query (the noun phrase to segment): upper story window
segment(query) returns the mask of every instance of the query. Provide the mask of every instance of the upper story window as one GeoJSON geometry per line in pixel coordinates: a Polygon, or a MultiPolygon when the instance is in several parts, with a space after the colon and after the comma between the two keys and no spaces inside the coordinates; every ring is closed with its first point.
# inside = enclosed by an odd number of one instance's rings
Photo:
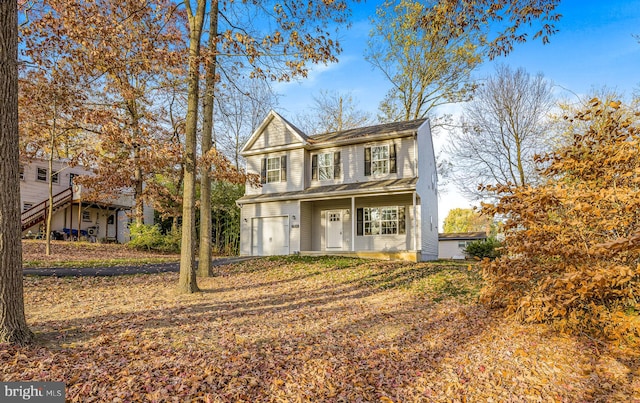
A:
{"type": "Polygon", "coordinates": [[[261,183],[286,182],[287,178],[286,171],[286,156],[263,158],[261,165],[261,183]]]}
{"type": "Polygon", "coordinates": [[[316,154],[312,156],[312,180],[319,180],[321,181],[339,178],[341,173],[341,152],[330,152],[326,153],[316,154]]]}
{"type": "MultiPolygon", "coordinates": [[[[44,182],[48,182],[48,169],[46,168],[37,167],[36,172],[36,180],[39,181],[44,182]]],[[[51,177],[52,183],[54,183],[58,184],[59,182],[59,173],[55,172],[51,177]]]]}
{"type": "Polygon", "coordinates": [[[36,176],[36,180],[38,181],[47,182],[48,178],[48,171],[46,168],[42,168],[38,167],[37,169],[36,176]]]}
{"type": "Polygon", "coordinates": [[[374,176],[397,172],[396,159],[396,147],[394,143],[390,145],[380,145],[365,148],[365,176],[374,176]]]}
{"type": "Polygon", "coordinates": [[[19,177],[22,182],[25,178],[25,166],[21,164],[19,166],[19,177]]]}

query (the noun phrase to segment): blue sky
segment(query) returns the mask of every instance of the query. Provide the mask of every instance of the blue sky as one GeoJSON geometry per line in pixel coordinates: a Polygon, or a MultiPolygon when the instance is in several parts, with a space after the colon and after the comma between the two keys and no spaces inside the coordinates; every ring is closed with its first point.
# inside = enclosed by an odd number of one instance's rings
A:
{"type": "MultiPolygon", "coordinates": [[[[517,45],[509,55],[484,64],[473,76],[480,78],[492,73],[495,63],[502,63],[515,68],[521,67],[531,74],[541,73],[555,84],[557,97],[576,100],[574,93],[579,95],[590,94],[593,89],[610,88],[631,97],[633,90],[640,91],[640,43],[632,35],[640,35],[640,0],[561,0],[559,10],[563,16],[557,24],[558,32],[552,37],[549,44],[543,45],[540,40],[517,45]]],[[[376,6],[382,1],[369,1],[355,6],[351,30],[341,32],[343,51],[337,64],[314,66],[308,78],[297,82],[276,85],[275,89],[282,94],[279,111],[289,119],[313,106],[313,96],[324,90],[350,92],[357,101],[360,109],[376,114],[378,106],[390,85],[363,59],[370,28],[369,16],[374,16],[376,6]]],[[[441,198],[439,216],[441,223],[451,207],[467,207],[471,204],[453,190],[449,189],[441,198]]],[[[436,148],[446,141],[446,132],[436,135],[436,148]]],[[[460,105],[453,105],[441,110],[456,113],[460,105]]]]}

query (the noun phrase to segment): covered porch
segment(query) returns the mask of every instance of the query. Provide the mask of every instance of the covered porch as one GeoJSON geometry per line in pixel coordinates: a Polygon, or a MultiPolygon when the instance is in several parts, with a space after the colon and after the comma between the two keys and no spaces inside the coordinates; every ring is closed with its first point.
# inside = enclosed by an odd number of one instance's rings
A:
{"type": "Polygon", "coordinates": [[[299,224],[300,244],[299,254],[307,256],[330,255],[395,260],[419,261],[420,257],[420,200],[414,190],[404,190],[389,193],[365,194],[337,197],[326,197],[319,199],[299,200],[299,220],[292,220],[292,228],[299,224]]]}

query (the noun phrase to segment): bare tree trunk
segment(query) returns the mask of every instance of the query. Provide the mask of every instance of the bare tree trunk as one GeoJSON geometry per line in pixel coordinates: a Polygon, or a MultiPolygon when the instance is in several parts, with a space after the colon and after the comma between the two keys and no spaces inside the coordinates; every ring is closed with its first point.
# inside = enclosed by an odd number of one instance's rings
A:
{"type": "Polygon", "coordinates": [[[53,149],[55,145],[55,137],[52,133],[51,144],[51,152],[49,156],[48,163],[48,200],[49,204],[48,209],[46,216],[45,236],[46,244],[45,253],[47,256],[51,256],[51,230],[53,211],[53,149]]]}
{"type": "Polygon", "coordinates": [[[184,165],[185,170],[183,196],[183,216],[179,286],[178,293],[193,293],[199,291],[196,280],[195,263],[195,247],[194,242],[196,238],[195,212],[196,186],[196,139],[199,90],[199,72],[200,44],[206,4],[206,0],[198,0],[195,15],[192,9],[191,0],[187,0],[185,4],[187,8],[189,23],[189,61],[187,115],[186,119],[184,165]]]}
{"type": "Polygon", "coordinates": [[[22,268],[22,254],[20,234],[20,206],[19,167],[18,104],[18,93],[17,52],[18,46],[17,1],[1,1],[0,6],[0,101],[2,105],[0,109],[0,184],[3,190],[0,194],[0,343],[9,343],[22,344],[30,342],[33,336],[26,323],[24,311],[22,268]]]}
{"type": "Polygon", "coordinates": [[[46,256],[51,256],[51,228],[53,212],[53,163],[55,144],[55,140],[57,117],[57,106],[55,98],[53,101],[53,118],[50,142],[50,150],[48,162],[48,200],[49,202],[48,211],[46,215],[45,240],[46,245],[45,252],[46,256]]]}
{"type": "MultiPolygon", "coordinates": [[[[204,99],[202,142],[201,146],[203,155],[210,151],[212,145],[213,123],[213,109],[215,85],[216,63],[216,40],[218,20],[218,0],[212,0],[210,11],[209,48],[212,53],[211,59],[206,64],[206,76],[204,99]]],[[[210,174],[211,168],[209,164],[203,164],[201,168],[201,195],[200,218],[200,231],[199,254],[198,275],[202,277],[208,277],[210,274],[211,260],[211,248],[212,244],[211,237],[211,179],[210,174]]]]}
{"type": "Polygon", "coordinates": [[[134,176],[135,190],[134,188],[135,196],[135,221],[138,226],[144,224],[144,206],[142,197],[143,189],[142,169],[140,166],[140,151],[139,146],[134,146],[134,159],[135,167],[134,176]]]}

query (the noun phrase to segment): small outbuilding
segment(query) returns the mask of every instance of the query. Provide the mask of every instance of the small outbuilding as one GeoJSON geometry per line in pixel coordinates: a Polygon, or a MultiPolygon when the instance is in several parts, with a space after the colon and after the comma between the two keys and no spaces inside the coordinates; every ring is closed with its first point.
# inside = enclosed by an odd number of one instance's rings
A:
{"type": "Polygon", "coordinates": [[[440,233],[439,236],[438,259],[465,259],[466,255],[464,251],[468,244],[474,241],[482,240],[486,240],[488,236],[484,231],[479,232],[451,233],[440,233]]]}

